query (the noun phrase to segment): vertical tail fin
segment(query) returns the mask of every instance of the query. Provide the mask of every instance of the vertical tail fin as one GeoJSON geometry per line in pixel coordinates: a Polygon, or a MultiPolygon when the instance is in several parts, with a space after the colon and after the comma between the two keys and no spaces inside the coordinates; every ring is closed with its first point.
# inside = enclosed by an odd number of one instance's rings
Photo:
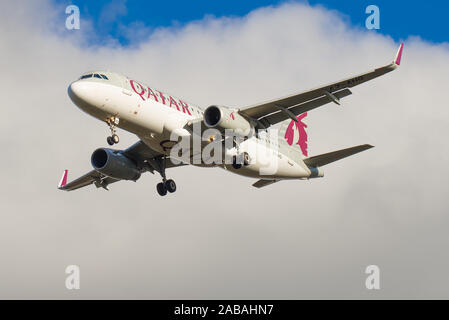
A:
{"type": "Polygon", "coordinates": [[[283,143],[292,146],[294,150],[301,154],[303,158],[308,156],[308,146],[309,148],[308,139],[307,129],[308,127],[305,119],[307,116],[307,112],[302,114],[301,114],[296,117],[297,121],[289,119],[281,123],[281,126],[279,132],[279,144],[283,143]]]}

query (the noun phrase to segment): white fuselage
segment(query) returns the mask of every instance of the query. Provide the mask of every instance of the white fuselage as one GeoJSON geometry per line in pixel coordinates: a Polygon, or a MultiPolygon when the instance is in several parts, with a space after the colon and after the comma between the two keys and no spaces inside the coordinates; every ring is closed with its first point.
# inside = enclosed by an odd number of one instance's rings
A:
{"type": "MultiPolygon", "coordinates": [[[[75,104],[81,109],[99,120],[106,121],[114,117],[119,119],[118,127],[136,134],[150,148],[170,156],[170,151],[176,142],[170,141],[170,136],[174,134],[189,139],[193,145],[194,134],[185,128],[187,124],[202,117],[203,111],[199,108],[184,101],[146,86],[136,81],[130,80],[123,76],[113,73],[105,73],[109,76],[109,80],[95,79],[84,79],[73,82],[69,88],[69,95],[75,104]]],[[[191,164],[201,166],[218,166],[241,175],[269,180],[278,179],[307,179],[312,173],[299,157],[292,157],[288,149],[289,146],[277,143],[277,135],[274,140],[261,135],[251,137],[240,143],[238,152],[248,152],[251,159],[250,164],[239,169],[235,169],[231,164],[208,164],[203,161],[191,164]]],[[[224,148],[223,157],[237,154],[236,148],[228,149],[224,148]]],[[[193,147],[190,152],[195,152],[193,147]]]]}

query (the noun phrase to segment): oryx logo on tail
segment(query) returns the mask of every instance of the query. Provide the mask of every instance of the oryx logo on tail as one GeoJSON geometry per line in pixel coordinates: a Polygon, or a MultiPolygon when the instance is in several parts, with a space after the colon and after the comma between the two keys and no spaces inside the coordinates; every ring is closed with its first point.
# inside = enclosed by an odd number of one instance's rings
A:
{"type": "Polygon", "coordinates": [[[293,145],[294,140],[295,136],[295,132],[294,127],[298,133],[296,144],[301,148],[301,151],[304,156],[308,156],[308,150],[307,140],[308,138],[306,130],[307,126],[302,120],[307,116],[307,112],[297,116],[297,122],[292,120],[288,126],[285,133],[285,138],[287,142],[290,146],[293,145]]]}

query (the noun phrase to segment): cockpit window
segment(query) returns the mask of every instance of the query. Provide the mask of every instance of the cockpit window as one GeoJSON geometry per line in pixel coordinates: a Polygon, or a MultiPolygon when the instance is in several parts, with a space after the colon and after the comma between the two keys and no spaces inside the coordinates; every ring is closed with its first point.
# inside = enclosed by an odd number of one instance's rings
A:
{"type": "Polygon", "coordinates": [[[108,80],[110,79],[106,76],[102,74],[85,74],[87,75],[83,75],[79,78],[80,80],[83,79],[92,78],[92,77],[100,79],[108,80]]]}

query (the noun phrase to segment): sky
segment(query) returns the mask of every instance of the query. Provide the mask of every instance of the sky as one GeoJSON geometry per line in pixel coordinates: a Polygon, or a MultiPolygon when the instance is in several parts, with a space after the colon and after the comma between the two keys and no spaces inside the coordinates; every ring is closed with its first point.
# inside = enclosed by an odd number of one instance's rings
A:
{"type": "MultiPolygon", "coordinates": [[[[338,299],[449,298],[449,259],[447,255],[449,222],[447,129],[449,125],[449,109],[447,105],[447,76],[449,72],[449,46],[438,27],[425,33],[373,32],[358,24],[356,15],[349,21],[344,8],[289,2],[273,6],[257,5],[230,12],[214,7],[176,24],[164,19],[136,35],[136,24],[120,26],[129,43],[97,27],[100,9],[81,4],[81,30],[65,30],[65,3],[43,0],[30,2],[0,2],[0,59],[3,63],[0,84],[3,90],[0,124],[1,171],[0,198],[0,298],[81,299],[106,298],[145,299],[338,299]],[[178,192],[162,199],[155,191],[158,175],[145,174],[137,183],[122,182],[112,185],[109,192],[92,186],[75,192],[60,192],[56,187],[63,169],[69,169],[69,180],[90,171],[90,155],[97,147],[106,147],[107,126],[76,108],[67,95],[67,86],[87,70],[112,69],[203,107],[213,104],[242,107],[301,91],[363,72],[391,62],[402,39],[405,45],[400,69],[353,89],[353,95],[344,99],[341,108],[330,104],[312,111],[308,117],[309,153],[313,155],[365,143],[375,145],[373,149],[323,168],[326,177],[309,181],[284,181],[260,190],[250,186],[255,181],[217,169],[186,167],[170,169],[168,176],[177,182],[178,192]],[[66,266],[79,265],[81,274],[81,290],[66,290],[66,266]],[[367,291],[365,269],[369,264],[380,267],[380,290],[367,291]]],[[[120,141],[116,148],[126,148],[138,138],[119,129],[120,141]]],[[[115,23],[117,6],[103,13],[103,22],[115,23]]],[[[129,1],[124,11],[132,10],[129,1]]]]}
{"type": "MultiPolygon", "coordinates": [[[[156,28],[163,27],[184,25],[194,20],[200,20],[207,16],[221,17],[226,16],[242,17],[257,8],[271,6],[276,7],[288,1],[253,0],[241,1],[236,0],[220,1],[164,1],[106,0],[94,1],[82,0],[78,1],[54,0],[62,5],[75,4],[79,7],[82,15],[93,21],[98,36],[91,41],[104,41],[112,37],[123,45],[130,45],[143,39],[136,39],[124,32],[123,26],[136,25],[147,34],[156,28]]],[[[429,41],[438,42],[448,41],[446,17],[449,10],[449,3],[443,0],[423,1],[418,2],[377,0],[373,1],[360,0],[352,1],[326,0],[311,0],[309,1],[295,1],[299,3],[308,3],[314,6],[318,6],[337,11],[342,18],[356,27],[365,27],[365,22],[368,16],[365,9],[370,5],[375,5],[380,8],[381,20],[380,33],[391,36],[397,41],[404,39],[412,35],[421,37],[429,41]]]]}

